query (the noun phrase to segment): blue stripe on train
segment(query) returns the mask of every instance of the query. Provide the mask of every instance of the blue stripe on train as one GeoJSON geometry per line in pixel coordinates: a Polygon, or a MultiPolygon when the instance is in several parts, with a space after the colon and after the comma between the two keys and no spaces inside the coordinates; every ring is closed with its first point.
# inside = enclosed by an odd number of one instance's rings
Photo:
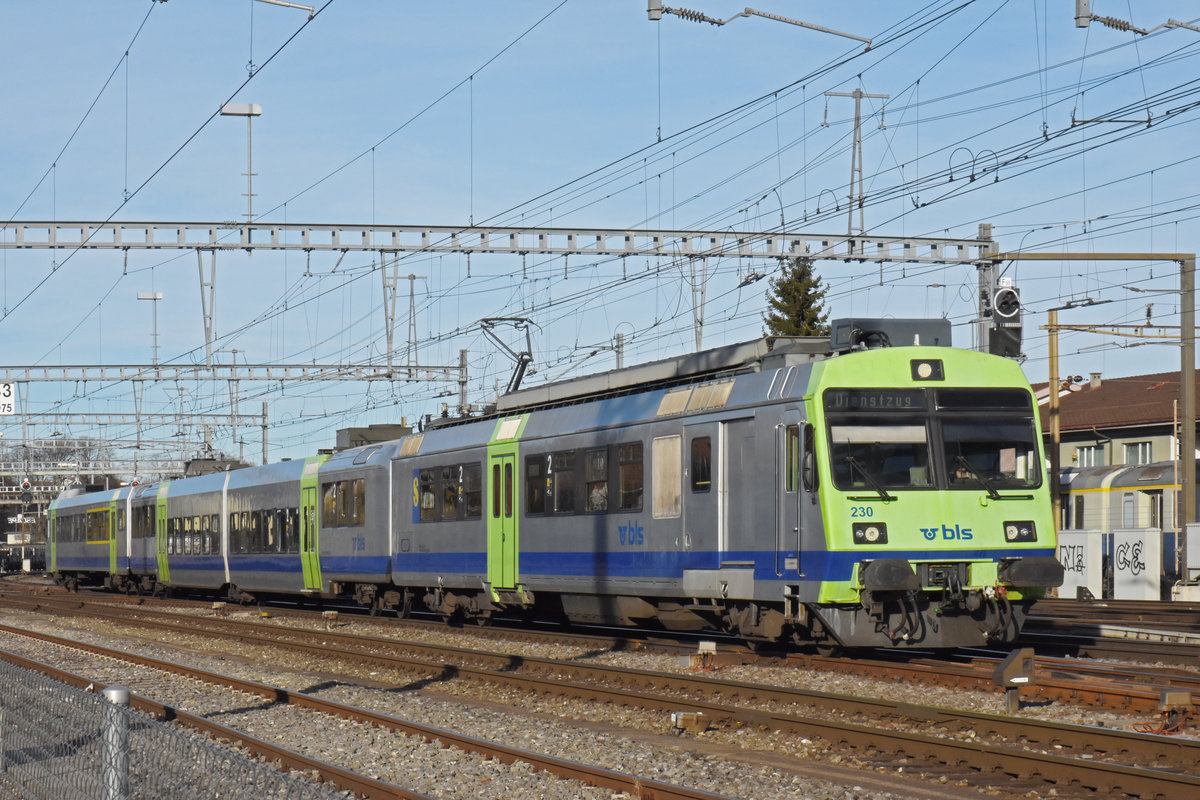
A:
{"type": "MultiPolygon", "coordinates": [[[[522,552],[519,557],[519,573],[522,577],[549,576],[670,579],[681,577],[683,570],[711,564],[713,569],[722,561],[752,562],[755,580],[777,580],[776,558],[795,556],[795,552],[778,555],[773,551],[699,552],[628,550],[622,551],[550,552],[522,552]]],[[[850,581],[855,563],[872,558],[905,558],[911,561],[993,561],[1001,558],[1055,556],[1054,548],[1011,549],[882,551],[861,550],[805,552],[800,557],[800,568],[805,572],[802,580],[815,581],[850,581]]],[[[399,572],[419,572],[437,574],[486,572],[486,552],[468,553],[402,553],[394,557],[394,569],[399,572]]]]}

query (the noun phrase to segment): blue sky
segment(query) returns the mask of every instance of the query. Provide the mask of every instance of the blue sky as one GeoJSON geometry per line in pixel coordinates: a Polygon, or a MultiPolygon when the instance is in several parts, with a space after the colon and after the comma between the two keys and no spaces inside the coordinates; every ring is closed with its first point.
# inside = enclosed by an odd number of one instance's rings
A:
{"type": "MultiPolygon", "coordinates": [[[[866,230],[884,235],[973,237],[981,222],[992,223],[1002,249],[1098,252],[1195,251],[1199,33],[1177,28],[1142,37],[1100,26],[1075,27],[1072,2],[978,0],[972,3],[759,3],[758,8],[873,39],[873,46],[765,19],[742,17],[720,28],[679,19],[647,20],[645,0],[422,3],[334,0],[316,15],[244,0],[4,3],[0,31],[6,112],[0,119],[0,214],[6,220],[223,221],[245,215],[246,128],[242,119],[208,117],[227,99],[264,106],[253,127],[255,212],[265,221],[402,224],[774,230],[844,233],[853,100],[823,96],[859,88],[891,99],[863,103],[866,230]]],[[[629,364],[694,348],[689,267],[681,261],[438,255],[406,258],[400,272],[429,276],[417,284],[417,327],[423,364],[452,364],[468,350],[471,402],[487,402],[508,379],[512,363],[477,330],[483,316],[533,318],[534,382],[613,367],[612,337],[624,333],[629,364]]],[[[0,250],[0,342],[8,365],[148,363],[152,313],[138,291],[159,291],[160,358],[178,363],[204,361],[196,254],[44,251],[0,250]]],[[[369,256],[298,255],[222,253],[217,268],[215,328],[218,359],[254,363],[360,363],[381,357],[384,339],[380,266],[369,256]]],[[[1016,263],[1008,268],[1025,301],[1027,375],[1046,380],[1045,309],[1088,297],[1108,303],[1062,313],[1063,323],[1139,323],[1178,324],[1176,268],[1167,262],[1016,263]]],[[[270,403],[272,460],[332,445],[334,428],[435,414],[449,385],[376,383],[312,386],[243,386],[242,410],[270,403]]],[[[970,345],[975,303],[974,267],[821,263],[831,316],[947,316],[958,344],[970,345]]],[[[775,264],[710,259],[703,344],[713,346],[760,336],[766,281],[739,285],[775,264]]],[[[1061,374],[1125,375],[1178,369],[1178,349],[1165,344],[1130,347],[1098,334],[1064,334],[1061,374]]],[[[30,388],[29,411],[132,412],[129,386],[38,384],[30,388]]],[[[227,386],[148,386],[143,411],[229,411],[227,386]]],[[[1183,3],[1093,0],[1092,12],[1151,28],[1171,18],[1194,22],[1183,3]]],[[[728,19],[745,4],[690,0],[687,8],[728,19]]],[[[397,343],[407,341],[407,296],[397,323],[397,343]]],[[[237,453],[228,431],[216,431],[216,447],[237,453]]],[[[257,432],[245,431],[247,455],[258,455],[257,432]]]]}

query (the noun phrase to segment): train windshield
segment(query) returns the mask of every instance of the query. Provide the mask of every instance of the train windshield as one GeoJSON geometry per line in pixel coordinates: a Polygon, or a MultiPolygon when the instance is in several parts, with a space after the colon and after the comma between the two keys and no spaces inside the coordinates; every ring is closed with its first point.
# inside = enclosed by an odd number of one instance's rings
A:
{"type": "Polygon", "coordinates": [[[1022,489],[1037,486],[1040,482],[1035,432],[1031,420],[1025,419],[945,419],[940,421],[949,488],[965,488],[1022,489]]]}
{"type": "Polygon", "coordinates": [[[994,498],[1002,498],[1001,491],[1037,487],[1042,479],[1031,395],[1027,391],[942,389],[928,395],[921,390],[857,389],[829,389],[823,396],[829,439],[829,465],[833,484],[839,489],[874,491],[885,499],[890,489],[917,489],[984,490],[994,498]]]}
{"type": "Polygon", "coordinates": [[[845,489],[913,488],[930,486],[930,450],[926,426],[898,420],[890,424],[880,421],[873,421],[869,424],[835,424],[830,427],[832,472],[835,485],[845,489]]]}

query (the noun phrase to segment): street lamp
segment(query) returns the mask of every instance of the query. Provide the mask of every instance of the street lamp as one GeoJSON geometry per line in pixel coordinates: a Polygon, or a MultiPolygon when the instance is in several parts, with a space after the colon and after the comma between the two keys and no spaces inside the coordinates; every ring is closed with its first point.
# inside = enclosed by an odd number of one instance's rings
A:
{"type": "Polygon", "coordinates": [[[153,365],[157,367],[158,363],[158,352],[159,348],[158,344],[157,323],[157,302],[164,298],[161,292],[138,292],[137,297],[138,300],[151,300],[153,309],[152,318],[152,341],[153,365]]]}
{"type": "Polygon", "coordinates": [[[244,103],[226,103],[221,106],[220,112],[221,116],[244,116],[247,120],[247,190],[246,195],[248,203],[247,224],[253,222],[252,203],[253,194],[252,189],[252,139],[251,133],[253,117],[262,115],[262,104],[244,103]]]}

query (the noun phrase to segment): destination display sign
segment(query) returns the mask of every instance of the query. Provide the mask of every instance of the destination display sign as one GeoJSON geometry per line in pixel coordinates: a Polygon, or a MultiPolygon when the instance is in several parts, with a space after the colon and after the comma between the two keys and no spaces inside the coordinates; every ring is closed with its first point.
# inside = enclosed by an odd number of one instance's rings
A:
{"type": "Polygon", "coordinates": [[[823,399],[825,411],[894,410],[922,410],[926,408],[926,399],[924,390],[902,389],[831,389],[824,392],[823,399]]]}

